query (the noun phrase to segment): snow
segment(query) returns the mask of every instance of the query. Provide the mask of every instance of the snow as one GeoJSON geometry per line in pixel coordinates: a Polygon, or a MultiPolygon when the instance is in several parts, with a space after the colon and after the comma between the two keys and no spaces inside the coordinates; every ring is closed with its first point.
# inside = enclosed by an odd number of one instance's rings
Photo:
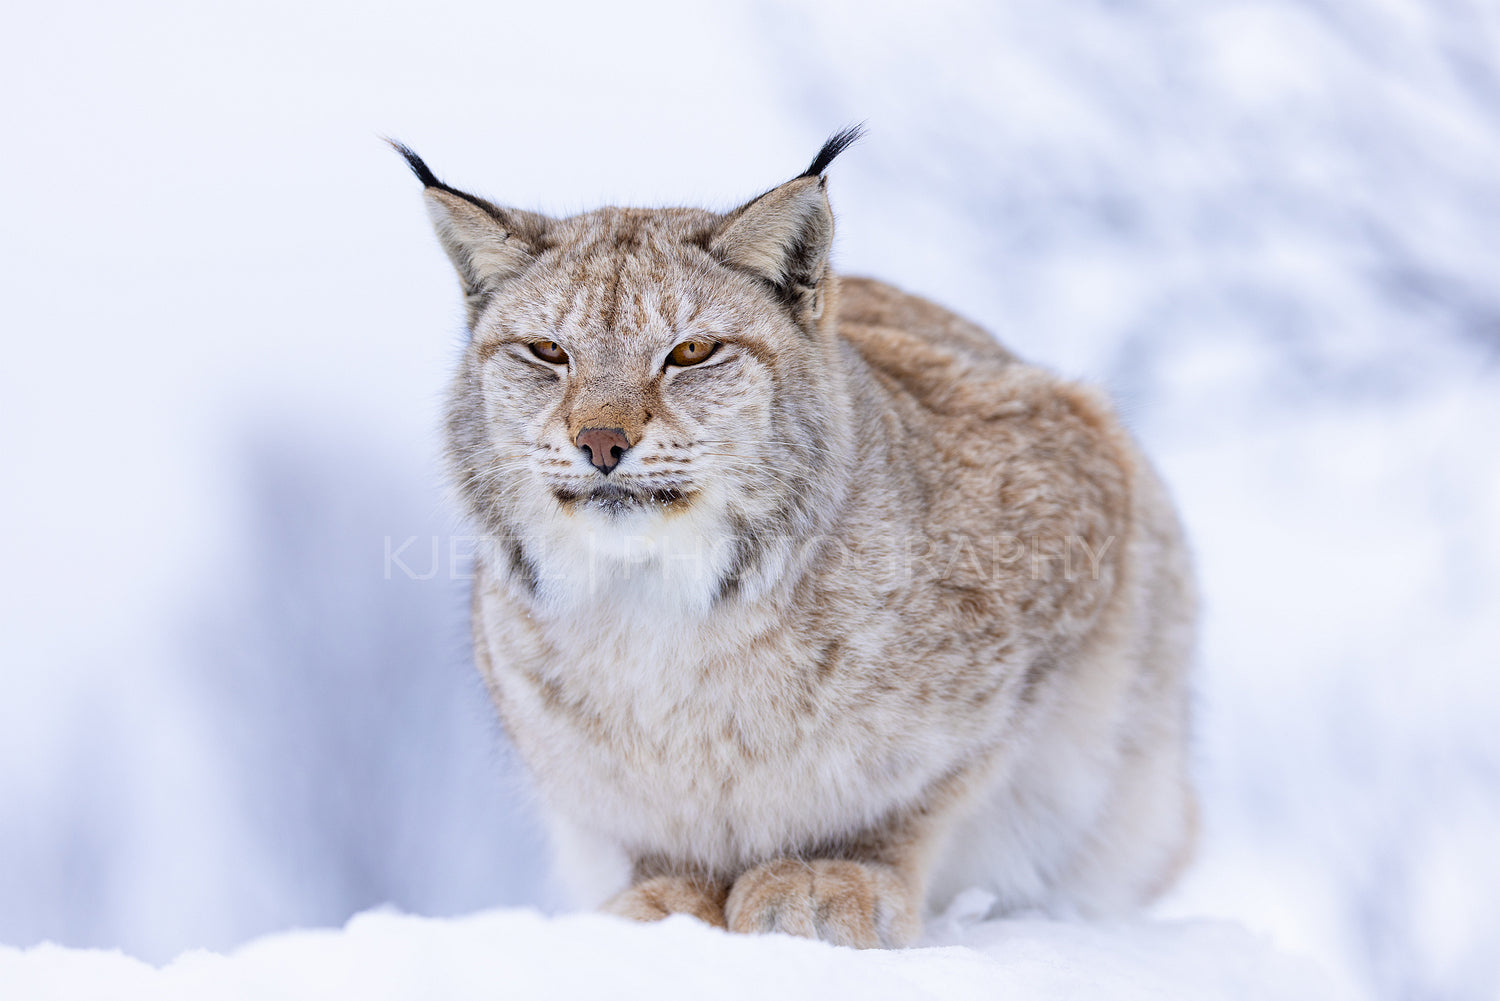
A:
{"type": "Polygon", "coordinates": [[[682,943],[743,958],[745,982],[793,956],[834,955],[848,977],[921,967],[923,977],[1089,975],[1195,977],[1194,955],[1266,969],[1299,954],[1368,997],[1491,1001],[1500,984],[1500,366],[1500,12],[1480,0],[1016,2],[857,3],[454,4],[427,14],[387,0],[362,5],[67,1],[18,7],[0,38],[6,220],[0,228],[0,465],[0,943],[111,947],[158,964],[201,948],[162,973],[116,956],[5,949],[4,970],[60,983],[91,968],[162,989],[189,968],[253,968],[257,951],[382,940],[361,962],[373,970],[410,954],[389,928],[425,941],[511,928],[519,962],[577,959],[584,939],[677,963],[682,943]],[[1173,488],[1198,554],[1205,604],[1196,731],[1206,833],[1200,860],[1151,918],[1184,923],[1107,929],[1008,923],[963,931],[971,952],[853,957],[801,943],[733,942],[681,923],[646,930],[500,911],[447,924],[430,919],[501,907],[557,908],[528,791],[468,662],[462,530],[444,507],[435,416],[460,329],[458,297],[405,168],[375,137],[406,139],[449,181],[524,207],[563,212],[609,202],[729,206],[800,169],[829,132],[868,118],[870,134],[831,171],[838,267],[889,279],[974,316],[1026,357],[1107,387],[1173,488]],[[346,933],[249,940],[287,928],[333,927],[386,902],[428,919],[363,916],[346,933]],[[382,558],[408,538],[409,576],[382,558]]]}
{"type": "Polygon", "coordinates": [[[119,952],[70,950],[46,944],[24,951],[0,946],[0,995],[27,1001],[107,996],[116,1001],[184,1001],[276,998],[459,999],[494,993],[507,998],[564,999],[698,997],[825,1001],[829,998],[892,999],[1098,998],[1113,1001],[1228,1001],[1335,1001],[1344,995],[1312,965],[1280,954],[1236,925],[1215,922],[1137,923],[1104,927],[1031,920],[974,923],[952,918],[920,946],[900,951],[858,951],[786,936],[733,936],[681,915],[648,927],[594,914],[550,919],[530,910],[497,910],[445,921],[382,910],[358,914],[341,930],[287,932],[258,939],[227,954],[191,951],[159,969],[119,952]]]}

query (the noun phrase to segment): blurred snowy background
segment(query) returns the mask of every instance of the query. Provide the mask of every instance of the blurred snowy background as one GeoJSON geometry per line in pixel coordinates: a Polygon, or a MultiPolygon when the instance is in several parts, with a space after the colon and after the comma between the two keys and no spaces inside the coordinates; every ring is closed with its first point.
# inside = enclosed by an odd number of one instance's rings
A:
{"type": "Polygon", "coordinates": [[[1159,913],[1229,917],[1322,964],[1376,998],[1495,998],[1500,991],[1500,121],[1500,6],[1485,0],[1026,0],[881,8],[867,3],[317,5],[63,2],[14,8],[0,43],[3,221],[0,234],[3,579],[0,598],[0,942],[116,946],[153,961],[291,926],[330,925],[381,901],[433,915],[552,900],[525,790],[468,662],[463,545],[437,470],[437,410],[462,333],[458,294],[405,167],[375,137],[400,136],[452,183],[519,206],[566,213],[608,202],[731,206],[798,171],[833,129],[867,118],[871,133],[831,171],[841,269],[887,278],[971,315],[1029,358],[1109,387],[1175,490],[1199,554],[1206,602],[1198,739],[1207,828],[1201,863],[1159,913]]]}

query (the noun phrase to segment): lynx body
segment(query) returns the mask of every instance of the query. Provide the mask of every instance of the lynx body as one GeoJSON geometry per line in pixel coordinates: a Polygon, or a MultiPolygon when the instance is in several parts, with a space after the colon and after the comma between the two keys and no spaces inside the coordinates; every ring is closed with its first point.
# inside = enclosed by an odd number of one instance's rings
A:
{"type": "Polygon", "coordinates": [[[1157,479],[1100,395],[1020,362],[983,331],[935,305],[871,280],[839,278],[827,266],[833,227],[822,171],[852,136],[831,139],[808,172],[732,211],[606,209],[560,220],[500,207],[442,184],[405,148],[466,298],[471,338],[452,387],[446,424],[450,460],[464,505],[485,538],[472,597],[476,659],[553,823],[561,878],[614,913],[646,920],[681,911],[738,931],[784,931],[856,946],[905,945],[919,933],[923,913],[969,885],[989,889],[1003,908],[1105,916],[1138,907],[1168,884],[1191,850],[1195,811],[1186,769],[1186,677],[1194,613],[1190,568],[1173,510],[1157,479]]]}

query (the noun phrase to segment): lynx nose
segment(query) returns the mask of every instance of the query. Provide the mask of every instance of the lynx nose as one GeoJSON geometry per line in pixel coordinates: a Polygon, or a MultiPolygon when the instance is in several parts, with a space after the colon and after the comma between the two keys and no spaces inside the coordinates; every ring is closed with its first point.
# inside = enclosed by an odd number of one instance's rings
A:
{"type": "Polygon", "coordinates": [[[607,476],[616,466],[631,444],[622,428],[585,428],[577,435],[576,444],[588,453],[592,464],[607,476]]]}

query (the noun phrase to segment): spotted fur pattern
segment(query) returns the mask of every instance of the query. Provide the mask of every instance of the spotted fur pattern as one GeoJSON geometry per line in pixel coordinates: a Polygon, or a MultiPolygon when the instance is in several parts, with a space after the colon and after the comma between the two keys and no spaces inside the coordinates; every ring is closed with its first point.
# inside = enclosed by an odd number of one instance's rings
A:
{"type": "Polygon", "coordinates": [[[833,227],[820,166],[731,212],[608,208],[560,220],[512,211],[443,185],[421,165],[429,212],[464,287],[472,332],[448,399],[447,445],[462,504],[485,537],[472,604],[476,655],[505,726],[531,771],[555,829],[561,875],[585,897],[641,921],[681,911],[740,932],[784,931],[856,946],[901,946],[919,933],[922,914],[968,885],[989,888],[1004,909],[1039,908],[1056,914],[1115,915],[1147,901],[1173,878],[1193,843],[1193,800],[1186,771],[1186,670],[1194,618],[1191,573],[1175,515],[1160,484],[1100,395],[1019,361],[981,330],[933,304],[874,281],[836,277],[826,263],[833,227]],[[583,428],[620,428],[631,445],[607,477],[576,443],[583,428]],[[701,365],[668,365],[673,346],[693,337],[719,345],[701,365]],[[561,347],[565,364],[538,358],[535,342],[561,347]]]}

